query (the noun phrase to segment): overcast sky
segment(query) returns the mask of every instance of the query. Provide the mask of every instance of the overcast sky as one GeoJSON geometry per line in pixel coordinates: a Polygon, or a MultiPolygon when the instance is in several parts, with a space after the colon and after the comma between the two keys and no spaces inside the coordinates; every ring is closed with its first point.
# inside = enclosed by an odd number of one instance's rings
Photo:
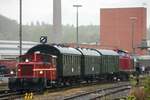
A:
{"type": "MultiPolygon", "coordinates": [[[[79,25],[87,25],[91,24],[96,25],[94,24],[99,25],[100,21],[99,20],[100,12],[100,8],[106,8],[125,7],[146,7],[147,9],[148,16],[150,19],[150,0],[62,0],[62,23],[65,24],[75,24],[76,22],[76,9],[71,5],[78,3],[82,5],[84,7],[79,8],[79,25]]],[[[22,0],[23,2],[23,22],[24,24],[28,24],[32,22],[30,21],[36,22],[37,20],[41,22],[44,21],[44,22],[52,24],[53,20],[52,22],[53,14],[52,16],[53,10],[53,0],[22,0]]],[[[19,0],[0,0],[0,14],[8,17],[12,19],[18,20],[19,18],[19,0]]],[[[150,22],[150,21],[148,18],[148,26],[150,22]]]]}

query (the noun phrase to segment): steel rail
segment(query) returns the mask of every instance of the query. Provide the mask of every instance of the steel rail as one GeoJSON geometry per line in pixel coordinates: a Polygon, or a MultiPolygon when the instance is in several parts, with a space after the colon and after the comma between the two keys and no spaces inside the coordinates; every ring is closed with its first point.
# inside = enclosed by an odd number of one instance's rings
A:
{"type": "Polygon", "coordinates": [[[101,97],[116,93],[120,91],[127,90],[125,89],[129,89],[132,88],[128,86],[130,86],[130,84],[126,84],[122,83],[117,85],[116,85],[112,87],[107,88],[99,89],[93,91],[82,93],[80,94],[67,97],[64,98],[64,100],[70,100],[74,99],[78,100],[79,98],[79,100],[84,98],[84,97],[88,98],[86,97],[91,97],[87,99],[93,100],[97,98],[101,98],[101,97]],[[89,96],[92,94],[97,94],[95,95],[89,96]]]}

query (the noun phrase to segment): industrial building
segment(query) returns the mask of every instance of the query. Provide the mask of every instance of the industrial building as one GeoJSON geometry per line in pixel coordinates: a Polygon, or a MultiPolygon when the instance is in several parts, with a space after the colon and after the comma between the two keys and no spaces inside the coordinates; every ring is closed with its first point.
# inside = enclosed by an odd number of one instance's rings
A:
{"type": "MultiPolygon", "coordinates": [[[[4,40],[0,40],[0,60],[3,59],[14,59],[19,56],[19,41],[12,41],[4,40]]],[[[37,42],[25,41],[23,41],[22,44],[22,52],[23,54],[30,48],[38,44],[37,42]]]]}
{"type": "Polygon", "coordinates": [[[146,8],[142,7],[136,7],[134,8],[104,8],[100,10],[100,42],[101,46],[106,47],[104,46],[109,47],[116,48],[125,50],[131,53],[142,54],[143,52],[138,48],[141,44],[142,41],[146,39],[146,24],[147,20],[146,16],[147,16],[146,8]]]}

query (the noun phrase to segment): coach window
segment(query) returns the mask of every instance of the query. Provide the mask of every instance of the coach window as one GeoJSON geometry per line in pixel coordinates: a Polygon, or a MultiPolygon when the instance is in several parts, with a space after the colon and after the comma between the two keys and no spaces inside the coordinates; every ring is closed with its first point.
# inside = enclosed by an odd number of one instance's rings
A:
{"type": "Polygon", "coordinates": [[[97,64],[96,61],[96,57],[94,57],[94,60],[93,65],[95,66],[97,64]]]}
{"type": "Polygon", "coordinates": [[[117,63],[117,57],[115,57],[115,59],[113,61],[116,66],[117,63]]]}
{"type": "Polygon", "coordinates": [[[77,55],[77,63],[79,66],[79,57],[77,55]]]}
{"type": "Polygon", "coordinates": [[[110,56],[108,56],[108,64],[107,62],[108,66],[107,64],[108,67],[110,63],[111,65],[110,61],[110,59],[111,61],[110,56]]]}
{"type": "Polygon", "coordinates": [[[75,60],[74,64],[77,64],[77,56],[75,56],[75,60]]]}
{"type": "Polygon", "coordinates": [[[87,55],[87,62],[88,66],[90,66],[89,57],[87,55]]]}
{"type": "Polygon", "coordinates": [[[92,57],[92,60],[91,62],[93,65],[94,61],[94,57],[92,57]]]}
{"type": "Polygon", "coordinates": [[[88,59],[88,57],[86,57],[86,63],[89,64],[88,59]]]}
{"type": "Polygon", "coordinates": [[[65,63],[66,65],[66,59],[67,59],[66,55],[64,57],[65,63]]]}
{"type": "Polygon", "coordinates": [[[65,64],[65,56],[64,54],[62,58],[63,60],[63,64],[65,64]]]}
{"type": "Polygon", "coordinates": [[[68,64],[68,56],[66,54],[66,64],[68,64]]]}
{"type": "Polygon", "coordinates": [[[67,64],[67,56],[65,54],[65,64],[67,64]]]}
{"type": "Polygon", "coordinates": [[[74,54],[74,58],[73,65],[75,68],[77,64],[76,61],[76,56],[74,54]]]}
{"type": "Polygon", "coordinates": [[[70,56],[67,56],[67,59],[69,65],[70,63],[70,56]]]}
{"type": "Polygon", "coordinates": [[[92,59],[90,60],[88,55],[88,64],[91,64],[92,59]]]}
{"type": "Polygon", "coordinates": [[[77,64],[76,54],[74,57],[74,64],[77,64]]]}
{"type": "Polygon", "coordinates": [[[118,58],[120,57],[116,57],[117,64],[119,64],[119,59],[118,58]]]}
{"type": "Polygon", "coordinates": [[[116,59],[117,61],[116,57],[116,55],[113,60],[114,64],[116,65],[117,64],[116,61],[117,63],[116,59]]]}
{"type": "Polygon", "coordinates": [[[73,56],[73,64],[75,64],[75,56],[73,56]]]}
{"type": "Polygon", "coordinates": [[[76,57],[72,56],[72,64],[74,64],[75,58],[76,57]]]}
{"type": "Polygon", "coordinates": [[[75,58],[74,54],[72,57],[72,64],[74,64],[75,58]]]}
{"type": "Polygon", "coordinates": [[[80,60],[78,55],[77,58],[77,63],[79,66],[79,60],[80,60]]]}
{"type": "Polygon", "coordinates": [[[71,62],[71,56],[68,56],[68,64],[72,63],[71,62]]]}
{"type": "Polygon", "coordinates": [[[69,60],[69,64],[71,64],[71,59],[72,61],[71,56],[67,56],[69,57],[68,62],[69,60]]]}
{"type": "Polygon", "coordinates": [[[67,55],[67,63],[70,64],[71,57],[67,55]]]}
{"type": "Polygon", "coordinates": [[[75,56],[75,64],[78,65],[77,60],[77,56],[75,56]]]}
{"type": "Polygon", "coordinates": [[[63,60],[63,64],[65,64],[65,56],[64,54],[62,58],[63,60]]]}
{"type": "Polygon", "coordinates": [[[76,63],[74,64],[78,65],[79,63],[79,58],[80,57],[76,56],[76,63]]]}
{"type": "Polygon", "coordinates": [[[85,63],[88,64],[88,61],[86,56],[85,59],[85,63]]]}
{"type": "MultiPolygon", "coordinates": [[[[91,64],[93,64],[94,59],[95,58],[91,57],[91,64]]],[[[90,58],[90,57],[89,56],[89,58],[90,58]]],[[[90,62],[90,59],[89,60],[90,62]]]]}
{"type": "Polygon", "coordinates": [[[109,64],[110,62],[111,66],[113,64],[112,61],[114,59],[116,59],[112,56],[110,56],[109,64]]]}
{"type": "Polygon", "coordinates": [[[88,58],[87,56],[86,58],[86,62],[89,66],[88,58]]]}
{"type": "Polygon", "coordinates": [[[98,61],[97,63],[98,57],[95,58],[95,62],[97,65],[98,61]]]}
{"type": "Polygon", "coordinates": [[[74,58],[73,54],[72,56],[72,60],[71,61],[73,65],[74,58]]]}
{"type": "Polygon", "coordinates": [[[93,65],[94,67],[96,63],[95,62],[95,56],[93,59],[93,65]]]}
{"type": "Polygon", "coordinates": [[[74,57],[74,65],[77,64],[76,59],[76,54],[74,57]]]}
{"type": "Polygon", "coordinates": [[[71,55],[69,60],[71,65],[72,63],[72,56],[71,55]]]}
{"type": "Polygon", "coordinates": [[[98,60],[99,60],[98,56],[96,59],[97,66],[99,64],[98,60]]]}
{"type": "Polygon", "coordinates": [[[108,67],[111,66],[111,56],[108,56],[109,60],[108,63],[108,67]]]}
{"type": "Polygon", "coordinates": [[[96,60],[94,56],[93,60],[93,64],[96,64],[95,60],[96,60]]]}
{"type": "Polygon", "coordinates": [[[71,60],[72,60],[70,55],[69,58],[69,64],[71,64],[71,60]]]}
{"type": "Polygon", "coordinates": [[[73,56],[71,54],[71,64],[73,64],[73,56]]]}
{"type": "Polygon", "coordinates": [[[75,56],[73,54],[72,59],[73,57],[72,62],[74,65],[75,61],[75,56]]]}
{"type": "Polygon", "coordinates": [[[88,57],[88,61],[91,66],[92,63],[93,57],[91,57],[92,59],[90,59],[89,55],[88,57]]]}
{"type": "Polygon", "coordinates": [[[106,66],[107,68],[108,58],[106,55],[105,60],[107,60],[103,62],[105,62],[105,71],[107,69],[106,66]]]}
{"type": "Polygon", "coordinates": [[[66,61],[67,57],[68,56],[64,55],[64,61],[66,65],[66,61]]]}
{"type": "Polygon", "coordinates": [[[90,66],[92,62],[91,63],[92,59],[91,58],[91,61],[89,56],[88,55],[88,60],[89,66],[90,66]]]}
{"type": "Polygon", "coordinates": [[[103,59],[105,58],[101,57],[101,64],[105,63],[103,61],[103,59]]]}
{"type": "Polygon", "coordinates": [[[78,58],[79,57],[75,56],[75,64],[78,65],[78,58]]]}
{"type": "Polygon", "coordinates": [[[65,64],[65,55],[63,55],[63,64],[65,64]]]}
{"type": "Polygon", "coordinates": [[[95,61],[98,66],[98,62],[99,58],[97,56],[95,61]]]}
{"type": "Polygon", "coordinates": [[[97,58],[96,56],[94,61],[97,65],[97,58]]]}
{"type": "Polygon", "coordinates": [[[112,65],[111,64],[111,56],[108,56],[108,64],[112,65]]]}
{"type": "Polygon", "coordinates": [[[91,65],[92,65],[93,59],[93,58],[92,56],[90,61],[90,57],[88,57],[88,61],[90,64],[91,65]]]}
{"type": "Polygon", "coordinates": [[[103,64],[105,64],[104,60],[105,62],[105,57],[103,55],[102,60],[103,66],[106,66],[103,64]]]}

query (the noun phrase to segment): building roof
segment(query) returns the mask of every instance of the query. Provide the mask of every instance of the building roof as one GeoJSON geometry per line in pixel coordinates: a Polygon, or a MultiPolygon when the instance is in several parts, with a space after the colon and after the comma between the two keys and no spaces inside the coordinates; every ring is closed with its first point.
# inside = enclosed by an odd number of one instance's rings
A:
{"type": "MultiPolygon", "coordinates": [[[[19,44],[19,41],[6,40],[0,40],[0,44],[19,44]]],[[[22,41],[23,44],[28,44],[26,45],[31,44],[32,45],[33,44],[37,44],[39,42],[26,41],[22,41]]]]}
{"type": "MultiPolygon", "coordinates": [[[[2,56],[6,57],[6,58],[10,56],[17,57],[19,54],[19,41],[12,41],[4,40],[0,40],[0,59],[4,59],[3,58],[2,56]]],[[[38,42],[26,41],[22,41],[22,54],[26,53],[28,49],[32,47],[37,44],[38,44],[38,42]]]]}

